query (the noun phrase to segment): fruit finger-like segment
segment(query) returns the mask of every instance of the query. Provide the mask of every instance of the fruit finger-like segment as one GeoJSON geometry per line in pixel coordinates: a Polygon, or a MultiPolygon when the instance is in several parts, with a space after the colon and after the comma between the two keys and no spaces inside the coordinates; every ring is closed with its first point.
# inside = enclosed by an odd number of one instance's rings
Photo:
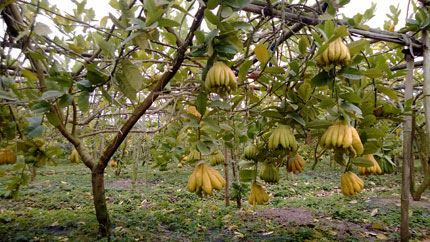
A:
{"type": "Polygon", "coordinates": [[[340,38],[337,39],[333,42],[334,50],[335,48],[334,53],[334,60],[332,60],[336,63],[340,63],[339,62],[341,54],[340,40],[340,38]]]}
{"type": "Polygon", "coordinates": [[[279,129],[275,129],[274,134],[274,142],[273,140],[274,149],[277,149],[279,145],[280,139],[280,135],[281,133],[279,129]]]}
{"type": "Polygon", "coordinates": [[[336,147],[338,134],[339,132],[339,125],[337,124],[334,125],[335,127],[330,138],[330,145],[334,148],[336,147]]]}
{"type": "Polygon", "coordinates": [[[346,125],[345,129],[345,133],[344,138],[342,142],[342,147],[346,149],[347,148],[351,146],[352,144],[352,131],[351,129],[352,127],[348,125],[346,125]]]}
{"type": "Polygon", "coordinates": [[[363,144],[362,145],[360,137],[359,135],[355,128],[351,127],[352,135],[352,145],[355,150],[359,156],[360,155],[363,153],[364,149],[363,144]]]}
{"type": "Polygon", "coordinates": [[[281,131],[280,134],[280,138],[279,136],[280,143],[285,150],[287,147],[286,136],[287,138],[288,133],[284,130],[279,130],[281,131]]]}
{"type": "Polygon", "coordinates": [[[207,169],[207,164],[204,164],[203,169],[203,185],[202,187],[204,192],[210,195],[212,195],[212,186],[207,169]]]}
{"type": "Polygon", "coordinates": [[[222,184],[215,175],[216,174],[214,174],[208,170],[208,172],[207,172],[209,176],[212,187],[217,190],[221,190],[223,186],[222,185],[222,184]]]}
{"type": "Polygon", "coordinates": [[[219,181],[223,187],[226,185],[226,181],[225,180],[221,175],[222,174],[217,173],[219,172],[214,169],[210,167],[207,169],[211,170],[209,171],[215,175],[215,176],[219,181]]]}
{"type": "Polygon", "coordinates": [[[336,143],[336,147],[342,147],[343,145],[343,140],[345,135],[345,131],[346,125],[344,124],[339,124],[339,130],[336,143]]]}
{"type": "Polygon", "coordinates": [[[195,171],[195,175],[196,183],[198,187],[202,187],[203,183],[203,168],[202,164],[200,164],[196,166],[195,171]]]}
{"type": "Polygon", "coordinates": [[[359,167],[358,170],[359,175],[365,175],[366,171],[365,172],[365,167],[359,167]]]}
{"type": "Polygon", "coordinates": [[[324,141],[323,141],[325,145],[327,148],[331,147],[331,137],[333,132],[335,128],[335,125],[332,125],[327,129],[326,134],[327,134],[324,141]]]}
{"type": "Polygon", "coordinates": [[[188,180],[188,184],[187,187],[189,192],[194,192],[196,189],[197,185],[196,181],[195,170],[190,176],[188,180]]]}
{"type": "Polygon", "coordinates": [[[350,196],[350,193],[347,186],[346,185],[346,177],[344,172],[341,176],[341,190],[342,194],[346,196],[350,196]]]}
{"type": "Polygon", "coordinates": [[[329,56],[329,52],[328,48],[321,54],[322,56],[322,58],[324,62],[325,67],[326,66],[330,64],[329,56]]]}
{"type": "Polygon", "coordinates": [[[361,190],[361,188],[358,182],[354,176],[351,176],[350,179],[352,185],[354,189],[354,192],[360,192],[361,190]]]}
{"type": "Polygon", "coordinates": [[[334,43],[336,42],[331,42],[328,47],[327,49],[328,51],[328,55],[329,63],[331,63],[335,62],[335,48],[334,43]]]}

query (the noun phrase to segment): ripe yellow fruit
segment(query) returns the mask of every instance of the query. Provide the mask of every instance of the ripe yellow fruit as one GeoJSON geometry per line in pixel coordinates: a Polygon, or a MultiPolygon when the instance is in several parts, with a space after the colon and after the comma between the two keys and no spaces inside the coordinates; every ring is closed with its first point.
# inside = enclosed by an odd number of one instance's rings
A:
{"type": "Polygon", "coordinates": [[[248,199],[248,202],[255,207],[256,204],[261,205],[265,203],[269,200],[269,196],[268,195],[265,191],[263,187],[255,182],[253,182],[252,185],[250,195],[248,199]]]}
{"type": "Polygon", "coordinates": [[[200,120],[202,116],[201,115],[197,110],[195,106],[189,106],[187,110],[187,113],[192,115],[196,117],[196,118],[200,120]]]}
{"type": "Polygon", "coordinates": [[[11,149],[7,148],[3,148],[5,149],[0,149],[0,165],[7,164],[12,164],[16,163],[17,157],[16,159],[16,155],[11,149]]]}
{"type": "Polygon", "coordinates": [[[297,151],[297,142],[294,135],[291,131],[289,127],[286,125],[279,125],[279,127],[274,130],[273,131],[269,137],[268,146],[269,150],[284,149],[288,149],[294,152],[297,151]]]}
{"type": "Polygon", "coordinates": [[[206,88],[212,92],[217,93],[223,96],[233,91],[237,88],[237,82],[236,77],[232,70],[225,63],[221,61],[216,61],[213,65],[209,70],[206,76],[205,83],[206,88]]]}
{"type": "Polygon", "coordinates": [[[361,191],[362,190],[364,186],[364,182],[354,173],[350,171],[346,172],[341,175],[341,192],[346,196],[352,196],[356,193],[361,191]]]}
{"type": "Polygon", "coordinates": [[[203,192],[209,195],[213,195],[213,189],[220,190],[226,185],[225,179],[214,169],[208,166],[208,164],[204,162],[200,162],[202,163],[197,164],[193,172],[188,179],[188,183],[187,187],[189,192],[196,192],[199,196],[203,192]]]}
{"type": "Polygon", "coordinates": [[[116,161],[112,159],[113,160],[110,160],[108,164],[109,166],[109,167],[113,168],[118,167],[118,162],[116,162],[116,161]]]}
{"type": "Polygon", "coordinates": [[[382,174],[382,170],[378,163],[372,154],[365,154],[367,155],[363,155],[363,157],[368,159],[372,161],[373,165],[374,166],[368,167],[359,167],[358,169],[359,175],[365,175],[367,176],[372,174],[375,175],[382,174]]]}
{"type": "Polygon", "coordinates": [[[349,62],[351,58],[350,53],[348,48],[343,42],[341,38],[338,38],[329,44],[329,46],[318,56],[315,59],[318,65],[322,67],[327,67],[331,65],[331,64],[338,65],[347,65],[349,62]]]}
{"type": "Polygon", "coordinates": [[[305,163],[305,161],[298,153],[292,154],[294,153],[289,153],[288,155],[288,159],[286,168],[287,172],[293,172],[294,174],[303,172],[303,167],[305,163]]]}
{"type": "Polygon", "coordinates": [[[354,127],[350,126],[345,122],[341,121],[337,121],[327,129],[323,135],[320,140],[320,146],[324,148],[331,148],[340,150],[345,149],[345,153],[348,152],[350,156],[354,157],[363,153],[364,149],[357,131],[354,127]]]}
{"type": "Polygon", "coordinates": [[[76,149],[73,149],[70,155],[70,159],[72,163],[78,163],[80,162],[80,158],[79,154],[76,149]]]}

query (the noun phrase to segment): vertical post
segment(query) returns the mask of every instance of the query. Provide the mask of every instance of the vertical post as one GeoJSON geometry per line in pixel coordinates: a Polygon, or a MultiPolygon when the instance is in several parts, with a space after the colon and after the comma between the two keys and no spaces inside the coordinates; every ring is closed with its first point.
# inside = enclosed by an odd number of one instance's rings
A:
{"type": "MultiPolygon", "coordinates": [[[[409,211],[410,189],[410,167],[412,156],[412,116],[406,116],[403,131],[403,155],[402,178],[401,208],[401,241],[409,241],[409,229],[408,222],[409,216],[408,209],[409,211]]],[[[409,54],[405,54],[405,58],[407,65],[407,72],[405,86],[405,92],[404,103],[413,98],[413,79],[414,61],[411,55],[409,54]]]]}
{"type": "Polygon", "coordinates": [[[229,171],[228,167],[229,161],[228,151],[226,146],[224,142],[224,153],[225,159],[224,164],[225,178],[226,182],[225,191],[225,204],[227,208],[230,204],[229,195],[229,171]]]}
{"type": "Polygon", "coordinates": [[[423,55],[424,59],[423,58],[424,84],[423,92],[424,98],[425,117],[426,129],[426,133],[427,141],[430,141],[430,48],[430,42],[429,35],[427,30],[423,30],[422,33],[423,47],[424,51],[423,55]]]}

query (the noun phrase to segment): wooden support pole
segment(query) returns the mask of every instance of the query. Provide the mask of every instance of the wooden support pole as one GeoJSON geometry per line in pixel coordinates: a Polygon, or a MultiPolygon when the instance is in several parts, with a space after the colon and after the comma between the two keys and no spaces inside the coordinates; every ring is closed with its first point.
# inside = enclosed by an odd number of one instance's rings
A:
{"type": "Polygon", "coordinates": [[[426,133],[427,137],[427,141],[430,141],[430,42],[429,35],[427,30],[423,30],[422,32],[423,46],[424,51],[423,58],[424,56],[423,63],[424,81],[423,87],[424,103],[425,113],[426,133]]]}
{"type": "MultiPolygon", "coordinates": [[[[409,216],[410,187],[410,166],[412,157],[412,116],[406,116],[403,131],[403,155],[402,178],[401,208],[401,241],[408,241],[410,236],[409,231],[409,226],[408,222],[409,216]]],[[[405,86],[405,96],[404,100],[405,106],[408,101],[413,98],[413,80],[414,62],[412,56],[406,53],[405,57],[407,64],[407,71],[405,86]]]]}

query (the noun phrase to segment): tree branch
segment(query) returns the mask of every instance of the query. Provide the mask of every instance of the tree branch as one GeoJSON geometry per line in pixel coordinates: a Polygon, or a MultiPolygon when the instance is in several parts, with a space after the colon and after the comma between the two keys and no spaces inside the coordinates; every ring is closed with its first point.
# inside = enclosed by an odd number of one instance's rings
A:
{"type": "Polygon", "coordinates": [[[98,162],[94,169],[99,170],[104,170],[106,167],[110,159],[121,144],[132,128],[139,119],[159,96],[161,92],[168,83],[174,76],[181,66],[183,61],[185,57],[185,53],[192,40],[194,36],[194,32],[198,29],[201,24],[206,6],[202,6],[197,12],[194,20],[191,26],[188,34],[182,45],[178,48],[176,56],[172,63],[172,66],[163,75],[158,81],[155,86],[151,92],[141,104],[137,106],[132,115],[126,122],[117,134],[112,143],[108,146],[100,157],[98,162]]]}

